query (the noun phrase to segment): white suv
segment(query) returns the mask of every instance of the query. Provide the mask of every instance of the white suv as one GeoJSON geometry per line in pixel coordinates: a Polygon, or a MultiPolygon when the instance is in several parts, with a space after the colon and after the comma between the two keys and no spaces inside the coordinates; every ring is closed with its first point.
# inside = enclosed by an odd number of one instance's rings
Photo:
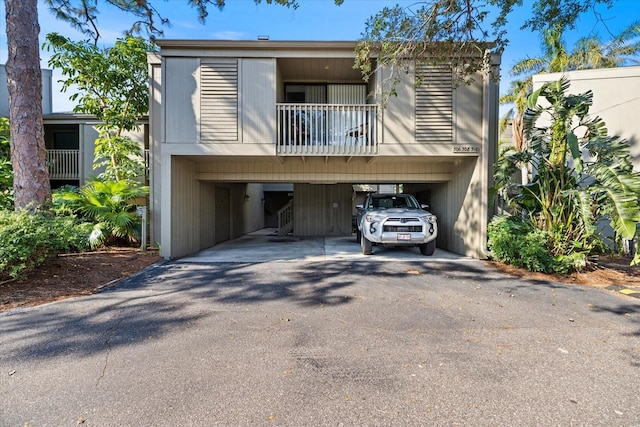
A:
{"type": "Polygon", "coordinates": [[[412,194],[378,194],[372,193],[367,196],[363,205],[357,205],[357,229],[356,236],[361,245],[362,253],[366,255],[372,255],[374,245],[389,246],[418,246],[422,255],[433,255],[437,236],[437,217],[426,210],[428,206],[419,204],[412,194]]]}

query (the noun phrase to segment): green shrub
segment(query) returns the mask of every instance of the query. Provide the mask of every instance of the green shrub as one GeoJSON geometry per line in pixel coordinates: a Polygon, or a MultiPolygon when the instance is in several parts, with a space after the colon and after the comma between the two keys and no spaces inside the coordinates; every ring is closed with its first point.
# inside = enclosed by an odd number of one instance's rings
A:
{"type": "Polygon", "coordinates": [[[13,171],[9,157],[0,157],[0,209],[13,209],[14,204],[13,191],[13,171]]]}
{"type": "MultiPolygon", "coordinates": [[[[586,251],[581,247],[576,247],[575,243],[565,237],[566,242],[559,243],[560,232],[551,233],[537,228],[531,222],[521,220],[511,216],[496,216],[488,226],[488,244],[492,257],[513,266],[537,272],[565,274],[581,270],[586,264],[586,251]],[[554,250],[561,246],[565,249],[564,253],[554,255],[554,250]]],[[[601,249],[595,243],[592,248],[601,249]]]]}
{"type": "Polygon", "coordinates": [[[498,216],[493,219],[489,225],[488,232],[489,239],[488,244],[492,255],[498,260],[517,267],[539,272],[549,272],[553,271],[554,260],[546,248],[548,237],[546,232],[536,229],[528,222],[519,220],[515,218],[506,216],[498,216]]]}
{"type": "Polygon", "coordinates": [[[61,253],[86,251],[89,247],[88,237],[92,229],[92,224],[81,223],[73,216],[56,216],[49,213],[41,213],[31,214],[25,211],[18,212],[3,210],[0,214],[0,240],[2,244],[0,248],[0,277],[8,277],[17,278],[26,274],[50,257],[61,253]]]}
{"type": "Polygon", "coordinates": [[[145,197],[148,193],[148,188],[133,181],[103,181],[95,179],[78,188],[64,188],[54,193],[53,198],[54,208],[59,212],[72,212],[85,219],[94,223],[93,231],[90,236],[90,242],[93,247],[106,243],[116,243],[123,240],[130,243],[139,241],[139,229],[141,220],[136,216],[136,206],[130,202],[135,198],[145,197]]]}
{"type": "Polygon", "coordinates": [[[10,156],[9,119],[5,118],[0,118],[0,209],[13,209],[13,171],[10,156]]]}

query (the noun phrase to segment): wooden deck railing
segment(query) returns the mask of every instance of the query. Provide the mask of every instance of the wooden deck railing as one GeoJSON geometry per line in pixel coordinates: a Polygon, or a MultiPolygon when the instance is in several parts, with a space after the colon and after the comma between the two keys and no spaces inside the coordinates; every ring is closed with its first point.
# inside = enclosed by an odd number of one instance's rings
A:
{"type": "Polygon", "coordinates": [[[376,129],[377,105],[309,104],[277,104],[277,154],[282,155],[354,155],[370,156],[377,154],[377,133],[376,129]]]}
{"type": "Polygon", "coordinates": [[[49,171],[49,178],[52,180],[79,180],[79,150],[75,149],[48,149],[46,152],[46,159],[49,171]]]}
{"type": "MultiPolygon", "coordinates": [[[[49,172],[49,178],[52,180],[80,180],[80,150],[76,149],[46,149],[46,159],[49,172]]],[[[143,155],[145,166],[145,178],[148,179],[149,161],[150,159],[149,150],[145,148],[143,155]]]]}
{"type": "Polygon", "coordinates": [[[293,231],[293,200],[290,200],[286,205],[277,212],[278,224],[278,236],[285,236],[293,231]]]}

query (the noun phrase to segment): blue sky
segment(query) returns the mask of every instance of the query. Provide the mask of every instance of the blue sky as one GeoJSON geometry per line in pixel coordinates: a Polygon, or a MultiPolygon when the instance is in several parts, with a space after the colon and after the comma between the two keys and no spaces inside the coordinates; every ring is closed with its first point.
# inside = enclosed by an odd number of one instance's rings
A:
{"type": "MultiPolygon", "coordinates": [[[[336,6],[332,0],[300,0],[301,6],[296,10],[265,4],[256,5],[252,0],[227,0],[227,5],[222,12],[212,7],[204,25],[198,22],[196,10],[188,6],[186,0],[154,0],[154,4],[171,23],[171,27],[165,27],[165,39],[231,39],[254,40],[260,35],[267,35],[272,40],[355,40],[360,39],[366,19],[384,7],[398,4],[404,7],[415,5],[417,1],[355,0],[346,0],[342,6],[336,6]]],[[[539,34],[518,29],[527,15],[527,7],[533,0],[524,0],[525,6],[512,16],[508,29],[508,38],[512,41],[503,55],[501,88],[506,88],[510,79],[507,72],[516,61],[525,57],[540,55],[539,34]]],[[[635,20],[640,20],[640,0],[614,0],[615,4],[611,9],[602,7],[598,10],[610,31],[615,34],[635,20]]],[[[132,19],[113,8],[108,9],[103,4],[99,20],[103,44],[109,44],[122,35],[126,23],[132,19]]],[[[49,32],[58,32],[74,39],[83,39],[80,35],[63,22],[56,20],[43,3],[39,1],[39,16],[41,29],[40,40],[49,32]]],[[[606,40],[607,30],[604,25],[598,24],[594,13],[588,13],[582,17],[577,29],[566,36],[566,42],[570,46],[581,36],[597,34],[606,40]]],[[[59,84],[54,83],[53,111],[69,111],[74,106],[68,99],[68,94],[57,94],[59,84]]],[[[5,24],[2,19],[0,37],[0,61],[6,62],[7,54],[5,24]]],[[[48,52],[41,52],[42,67],[47,68],[48,52]]],[[[0,3],[0,11],[4,16],[4,2],[0,3]]],[[[60,78],[59,74],[54,70],[54,81],[60,78]]]]}

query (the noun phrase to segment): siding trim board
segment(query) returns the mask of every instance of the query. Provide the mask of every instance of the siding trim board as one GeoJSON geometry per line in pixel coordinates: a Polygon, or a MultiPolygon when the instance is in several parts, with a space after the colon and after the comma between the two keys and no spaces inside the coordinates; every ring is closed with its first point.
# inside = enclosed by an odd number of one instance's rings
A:
{"type": "Polygon", "coordinates": [[[415,136],[416,142],[440,142],[453,143],[453,108],[452,95],[453,91],[452,72],[450,66],[429,66],[420,64],[416,66],[416,73],[421,83],[415,88],[415,136]]]}
{"type": "Polygon", "coordinates": [[[239,69],[238,60],[218,59],[211,60],[203,60],[200,67],[201,93],[201,118],[200,141],[204,143],[227,142],[239,142],[239,112],[238,73],[239,69]]]}

